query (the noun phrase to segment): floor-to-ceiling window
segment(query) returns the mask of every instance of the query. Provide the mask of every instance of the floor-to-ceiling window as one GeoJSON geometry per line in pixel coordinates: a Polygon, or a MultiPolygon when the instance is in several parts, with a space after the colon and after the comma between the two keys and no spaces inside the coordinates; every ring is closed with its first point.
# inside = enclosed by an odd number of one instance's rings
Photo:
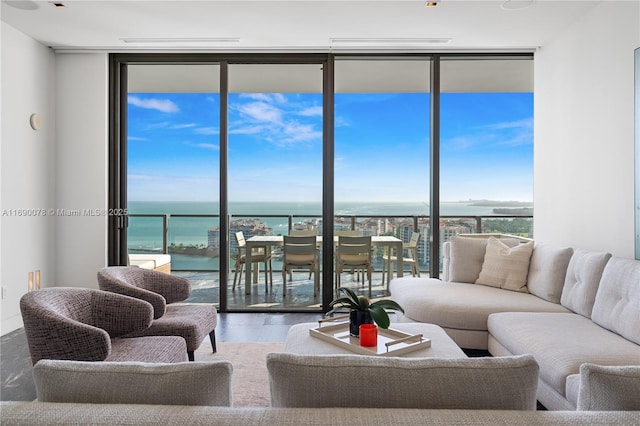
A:
{"type": "Polygon", "coordinates": [[[533,62],[529,56],[498,57],[448,56],[441,59],[440,119],[440,243],[447,241],[454,235],[468,233],[506,233],[532,238],[533,190],[533,62]]]}
{"type": "Polygon", "coordinates": [[[170,254],[172,272],[190,279],[192,286],[192,294],[188,302],[219,303],[218,285],[219,255],[216,233],[219,228],[219,133],[220,99],[219,86],[220,66],[215,64],[181,64],[159,65],[136,64],[128,66],[126,180],[129,223],[127,229],[127,245],[130,264],[149,262],[136,254],[170,254]]]}
{"type": "MultiPolygon", "coordinates": [[[[338,57],[335,63],[335,94],[334,131],[335,135],[334,182],[335,209],[334,230],[339,231],[355,230],[362,235],[380,236],[385,235],[394,236],[408,243],[414,231],[422,234],[418,249],[418,263],[423,267],[427,264],[428,216],[430,170],[429,166],[430,66],[429,57],[382,56],[378,57],[338,57]]],[[[385,247],[374,247],[372,257],[375,272],[373,282],[373,297],[387,295],[381,272],[388,257],[385,247]]],[[[348,273],[343,284],[348,286],[354,275],[348,273]]]]}
{"type": "MultiPolygon", "coordinates": [[[[127,229],[127,252],[170,253],[173,272],[188,277],[194,286],[192,302],[219,303],[222,310],[321,310],[333,298],[330,290],[313,295],[313,278],[303,272],[294,273],[283,292],[280,246],[270,246],[273,283],[265,286],[264,265],[251,265],[261,273],[248,281],[244,266],[242,280],[235,274],[239,251],[235,233],[242,230],[244,237],[286,235],[296,231],[332,232],[354,230],[363,235],[393,236],[407,243],[415,231],[421,234],[416,260],[423,275],[433,271],[432,260],[438,258],[442,243],[455,234],[469,232],[505,232],[531,236],[533,83],[531,55],[418,55],[135,55],[117,54],[112,64],[113,96],[114,109],[112,115],[111,175],[112,207],[128,207],[128,225],[114,221],[114,230],[127,229]],[[434,205],[438,205],[437,217],[430,217],[434,205]]],[[[374,297],[385,295],[381,271],[386,261],[383,247],[373,249],[374,297]]],[[[324,256],[321,283],[333,288],[333,256],[324,256]]],[[[358,277],[345,274],[343,283],[364,292],[365,286],[349,284],[358,277]]],[[[122,256],[111,255],[110,264],[123,264],[122,256]]]]}
{"type": "Polygon", "coordinates": [[[323,68],[321,63],[301,64],[253,64],[229,64],[228,125],[228,163],[229,235],[232,272],[229,276],[227,298],[229,309],[318,309],[321,305],[320,291],[314,295],[314,279],[304,272],[295,273],[285,280],[282,275],[282,246],[277,244],[261,247],[256,251],[269,255],[272,272],[265,274],[265,263],[246,264],[236,269],[236,261],[242,261],[244,253],[238,244],[237,233],[241,233],[246,240],[256,236],[288,236],[292,230],[306,230],[316,234],[321,231],[323,158],[323,68]],[[246,287],[248,268],[261,272],[249,278],[251,285],[246,287]],[[244,267],[245,275],[239,275],[244,267]]]}

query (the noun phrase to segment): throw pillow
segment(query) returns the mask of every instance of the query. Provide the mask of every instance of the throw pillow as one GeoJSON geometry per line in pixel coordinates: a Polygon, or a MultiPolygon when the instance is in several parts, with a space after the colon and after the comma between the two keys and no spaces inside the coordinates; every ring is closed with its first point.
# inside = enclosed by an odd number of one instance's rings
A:
{"type": "Polygon", "coordinates": [[[478,278],[474,283],[520,292],[528,292],[527,287],[527,276],[529,268],[530,259],[533,251],[534,242],[532,241],[513,247],[508,246],[496,238],[491,237],[488,241],[481,271],[478,278]]]}
{"type": "MultiPolygon", "coordinates": [[[[481,237],[467,237],[455,236],[451,238],[450,249],[450,259],[448,267],[448,277],[447,281],[465,283],[473,283],[478,279],[482,266],[486,250],[488,239],[481,237]]],[[[500,241],[510,247],[516,246],[521,242],[515,238],[500,238],[500,241]]]]}

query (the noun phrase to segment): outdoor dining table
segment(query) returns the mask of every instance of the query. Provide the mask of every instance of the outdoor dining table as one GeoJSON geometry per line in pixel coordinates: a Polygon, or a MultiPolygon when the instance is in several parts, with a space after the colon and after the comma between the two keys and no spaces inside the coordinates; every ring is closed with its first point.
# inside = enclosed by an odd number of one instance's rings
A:
{"type": "MultiPolygon", "coordinates": [[[[248,295],[251,293],[252,261],[251,256],[253,248],[266,247],[267,252],[273,246],[277,245],[282,246],[284,240],[282,235],[272,236],[255,236],[251,237],[246,240],[246,258],[245,265],[247,269],[245,275],[245,294],[248,295]]],[[[389,236],[372,236],[372,246],[384,246],[388,247],[390,251],[401,254],[403,249],[403,241],[397,237],[389,236]]],[[[403,277],[403,255],[397,255],[397,277],[403,277]]],[[[316,236],[318,245],[322,245],[322,236],[316,236]]],[[[338,237],[334,235],[334,241],[336,245],[338,241],[338,237]]]]}

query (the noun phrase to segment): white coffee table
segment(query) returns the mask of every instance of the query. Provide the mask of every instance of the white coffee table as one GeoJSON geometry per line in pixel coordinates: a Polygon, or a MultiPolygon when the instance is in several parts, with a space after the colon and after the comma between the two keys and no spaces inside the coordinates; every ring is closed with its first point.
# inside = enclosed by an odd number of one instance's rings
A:
{"type": "MultiPolygon", "coordinates": [[[[436,325],[423,323],[392,323],[389,328],[412,334],[423,334],[424,338],[431,339],[431,347],[418,349],[400,356],[404,357],[428,357],[451,358],[467,358],[466,355],[446,333],[442,328],[436,325]]],[[[356,354],[353,352],[310,335],[309,330],[318,327],[318,322],[296,324],[290,328],[285,341],[285,352],[297,354],[356,354]]]]}

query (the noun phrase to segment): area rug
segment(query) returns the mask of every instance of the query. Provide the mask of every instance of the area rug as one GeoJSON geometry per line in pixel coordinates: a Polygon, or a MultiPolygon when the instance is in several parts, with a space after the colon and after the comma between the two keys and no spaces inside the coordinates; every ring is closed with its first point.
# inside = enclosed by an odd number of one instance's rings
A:
{"type": "Polygon", "coordinates": [[[195,361],[211,361],[224,360],[229,361],[233,364],[232,385],[232,405],[238,407],[248,406],[259,407],[268,407],[270,403],[270,394],[266,362],[266,355],[271,352],[283,352],[285,344],[281,342],[258,343],[232,342],[217,342],[217,352],[213,354],[210,346],[207,342],[202,344],[195,354],[195,361]]]}

